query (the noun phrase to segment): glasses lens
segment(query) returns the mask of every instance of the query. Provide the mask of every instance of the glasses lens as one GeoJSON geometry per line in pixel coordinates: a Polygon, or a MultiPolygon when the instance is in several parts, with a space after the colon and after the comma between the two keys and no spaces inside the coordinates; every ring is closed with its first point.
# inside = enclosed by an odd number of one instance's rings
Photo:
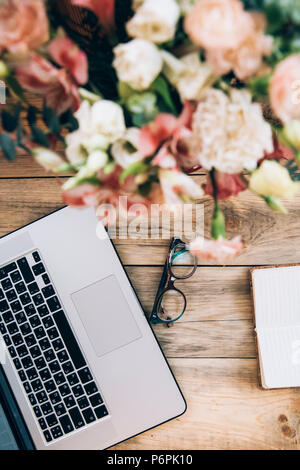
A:
{"type": "Polygon", "coordinates": [[[175,248],[172,256],[170,268],[173,275],[177,278],[184,278],[188,277],[193,274],[195,267],[195,258],[190,252],[186,250],[184,245],[180,245],[175,248]]]}
{"type": "Polygon", "coordinates": [[[157,314],[160,319],[164,321],[175,321],[183,312],[185,308],[185,299],[182,293],[178,291],[174,290],[167,290],[164,294],[160,301],[160,303],[157,314]]]}

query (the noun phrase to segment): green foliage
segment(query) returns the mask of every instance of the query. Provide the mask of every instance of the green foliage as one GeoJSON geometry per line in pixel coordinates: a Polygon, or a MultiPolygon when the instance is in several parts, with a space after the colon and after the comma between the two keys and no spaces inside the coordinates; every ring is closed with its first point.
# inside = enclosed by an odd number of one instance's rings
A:
{"type": "Polygon", "coordinates": [[[143,162],[133,162],[128,168],[124,169],[121,175],[120,180],[121,185],[129,175],[137,175],[141,173],[143,173],[148,170],[149,166],[149,165],[143,162]]]}
{"type": "Polygon", "coordinates": [[[285,166],[289,172],[290,176],[293,181],[300,181],[300,175],[299,168],[295,160],[290,160],[285,166]]]}
{"type": "Polygon", "coordinates": [[[18,104],[15,108],[13,113],[11,113],[4,109],[1,114],[2,122],[2,126],[4,130],[10,133],[15,131],[17,129],[19,117],[21,109],[21,106],[18,104]]]}
{"type": "Polygon", "coordinates": [[[248,85],[251,92],[255,101],[268,101],[268,93],[271,76],[271,74],[270,74],[260,77],[255,77],[249,80],[249,81],[248,85]]]}
{"type": "Polygon", "coordinates": [[[163,101],[163,102],[169,111],[176,115],[178,114],[176,107],[175,107],[173,99],[170,91],[170,87],[168,83],[165,78],[161,75],[159,75],[150,86],[150,90],[156,92],[163,101]]]}
{"type": "Polygon", "coordinates": [[[2,150],[4,155],[7,159],[11,161],[15,160],[16,156],[16,147],[14,142],[11,137],[8,134],[2,133],[0,135],[0,146],[2,150]]]}

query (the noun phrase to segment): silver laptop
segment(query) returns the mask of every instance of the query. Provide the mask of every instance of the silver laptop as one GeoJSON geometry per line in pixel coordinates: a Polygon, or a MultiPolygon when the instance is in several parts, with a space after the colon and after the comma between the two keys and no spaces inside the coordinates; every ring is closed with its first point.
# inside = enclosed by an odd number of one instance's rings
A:
{"type": "Polygon", "coordinates": [[[178,416],[186,411],[186,403],[162,352],[112,244],[104,228],[96,235],[96,218],[93,211],[64,208],[0,239],[0,338],[5,347],[2,359],[1,373],[0,446],[31,446],[37,449],[104,449],[178,416]],[[15,428],[21,436],[14,436],[15,428]],[[1,443],[1,435],[6,443],[1,443]]]}

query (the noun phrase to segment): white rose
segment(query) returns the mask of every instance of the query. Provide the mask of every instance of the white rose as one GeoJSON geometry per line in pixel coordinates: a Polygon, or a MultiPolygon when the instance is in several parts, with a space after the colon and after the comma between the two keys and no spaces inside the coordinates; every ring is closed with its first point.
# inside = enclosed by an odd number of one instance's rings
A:
{"type": "Polygon", "coordinates": [[[91,107],[88,101],[84,100],[81,104],[79,108],[74,114],[75,118],[78,120],[80,132],[81,131],[85,133],[89,133],[91,129],[90,124],[91,126],[91,107]]]}
{"type": "Polygon", "coordinates": [[[110,142],[108,138],[100,134],[96,134],[86,138],[81,142],[85,150],[86,149],[87,153],[89,154],[96,150],[107,150],[109,146],[110,142]]]}
{"type": "Polygon", "coordinates": [[[105,166],[108,160],[108,155],[104,152],[100,150],[96,150],[89,155],[87,162],[87,167],[93,174],[95,173],[105,166]]]}
{"type": "Polygon", "coordinates": [[[145,0],[145,1],[133,17],[127,24],[127,32],[131,37],[143,39],[151,41],[155,43],[162,43],[170,40],[174,38],[177,23],[180,16],[180,8],[175,0],[145,0]]]}
{"type": "Polygon", "coordinates": [[[199,53],[196,52],[188,54],[180,59],[178,59],[168,52],[163,50],[161,53],[164,61],[163,72],[168,79],[177,89],[182,101],[189,100],[194,100],[199,101],[204,89],[213,84],[215,78],[211,66],[207,63],[202,63],[199,57],[199,53]]]}
{"type": "Polygon", "coordinates": [[[97,133],[102,135],[107,138],[112,142],[113,142],[119,138],[123,135],[126,129],[124,115],[121,106],[111,101],[106,100],[102,100],[97,102],[92,106],[91,111],[91,116],[92,134],[97,133]]]}
{"type": "Polygon", "coordinates": [[[161,71],[163,62],[161,55],[157,47],[150,42],[142,39],[135,39],[125,44],[120,44],[114,49],[115,57],[113,64],[116,70],[119,80],[126,83],[134,89],[137,90],[144,90],[148,88],[161,71]]]}
{"type": "Polygon", "coordinates": [[[114,158],[117,162],[122,168],[126,168],[132,164],[137,162],[143,160],[143,155],[138,151],[140,130],[137,128],[129,128],[123,137],[114,143],[112,147],[111,152],[114,158]],[[130,145],[133,147],[132,151],[128,148],[130,145]],[[128,147],[128,143],[130,144],[128,147]]]}
{"type": "Polygon", "coordinates": [[[67,147],[66,148],[66,156],[68,160],[71,164],[75,166],[80,164],[86,160],[87,156],[87,152],[83,146],[82,143],[86,135],[80,130],[76,131],[66,135],[65,139],[67,147]]]}

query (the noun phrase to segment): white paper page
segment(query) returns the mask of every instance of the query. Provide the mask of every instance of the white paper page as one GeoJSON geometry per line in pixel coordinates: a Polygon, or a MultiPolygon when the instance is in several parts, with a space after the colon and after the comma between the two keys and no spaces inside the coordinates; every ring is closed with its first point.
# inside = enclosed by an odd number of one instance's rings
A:
{"type": "Polygon", "coordinates": [[[258,345],[260,352],[261,371],[264,383],[267,388],[275,388],[296,387],[300,387],[300,327],[290,327],[259,330],[258,339],[258,345]]]}
{"type": "Polygon", "coordinates": [[[300,266],[290,266],[290,267],[258,269],[252,272],[252,276],[256,321],[256,327],[258,332],[263,328],[287,327],[300,326],[300,266]]]}

